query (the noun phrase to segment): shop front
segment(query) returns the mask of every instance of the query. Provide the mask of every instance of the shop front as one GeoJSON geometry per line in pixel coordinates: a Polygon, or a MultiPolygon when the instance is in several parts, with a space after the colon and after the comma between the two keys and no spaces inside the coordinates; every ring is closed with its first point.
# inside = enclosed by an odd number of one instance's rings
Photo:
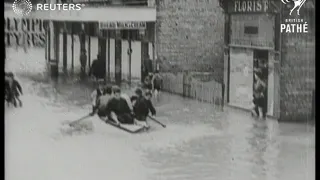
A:
{"type": "Polygon", "coordinates": [[[50,27],[47,32],[47,39],[46,50],[50,56],[48,60],[52,67],[51,71],[52,75],[56,76],[60,73],[81,73],[81,68],[80,57],[82,52],[86,52],[87,62],[85,68],[85,75],[88,75],[90,66],[94,60],[99,59],[103,61],[103,75],[104,79],[118,83],[125,81],[138,80],[142,79],[142,70],[146,61],[151,59],[155,59],[154,38],[154,29],[156,17],[156,9],[148,7],[119,7],[115,6],[91,7],[89,3],[84,8],[78,12],[67,12],[51,11],[49,19],[51,20],[50,27]]]}
{"type": "Polygon", "coordinates": [[[277,44],[275,40],[277,35],[275,32],[275,23],[277,19],[277,15],[271,11],[269,1],[258,1],[233,1],[229,3],[227,18],[227,25],[226,40],[227,44],[225,52],[225,84],[227,84],[226,93],[226,101],[232,106],[243,108],[248,110],[253,108],[253,100],[254,86],[257,80],[256,75],[259,75],[259,79],[266,85],[264,103],[265,110],[269,116],[274,116],[275,103],[275,92],[279,86],[276,79],[279,75],[276,69],[279,63],[276,60],[278,52],[277,51],[277,44]]]}

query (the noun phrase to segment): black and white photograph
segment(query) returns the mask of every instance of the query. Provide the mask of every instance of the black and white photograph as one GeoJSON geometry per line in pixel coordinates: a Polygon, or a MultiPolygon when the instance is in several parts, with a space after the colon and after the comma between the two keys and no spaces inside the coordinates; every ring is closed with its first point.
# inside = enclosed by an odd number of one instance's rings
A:
{"type": "Polygon", "coordinates": [[[4,34],[5,100],[4,104],[5,166],[5,180],[315,180],[315,127],[316,99],[315,0],[4,0],[4,34]]]}

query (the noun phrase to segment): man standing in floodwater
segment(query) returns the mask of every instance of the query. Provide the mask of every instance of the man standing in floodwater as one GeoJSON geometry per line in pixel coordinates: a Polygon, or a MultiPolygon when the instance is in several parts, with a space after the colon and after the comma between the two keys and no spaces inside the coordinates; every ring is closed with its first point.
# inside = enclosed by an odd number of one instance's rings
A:
{"type": "Polygon", "coordinates": [[[87,50],[83,49],[82,48],[80,57],[81,69],[81,75],[85,75],[86,73],[87,58],[86,51],[87,50]]]}
{"type": "Polygon", "coordinates": [[[89,76],[93,75],[96,79],[104,79],[105,77],[105,63],[101,58],[100,54],[98,54],[97,57],[97,59],[93,60],[89,73],[89,76]]]}

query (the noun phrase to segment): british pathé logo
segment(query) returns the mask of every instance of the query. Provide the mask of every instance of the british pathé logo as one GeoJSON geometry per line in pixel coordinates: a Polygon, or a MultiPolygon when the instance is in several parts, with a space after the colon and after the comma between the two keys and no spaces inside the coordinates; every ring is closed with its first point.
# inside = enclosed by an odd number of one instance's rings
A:
{"type": "MultiPolygon", "coordinates": [[[[286,23],[282,23],[281,26],[281,33],[308,33],[308,23],[301,18],[292,18],[288,19],[284,19],[286,23]]],[[[298,16],[300,16],[300,11],[301,7],[305,4],[306,0],[281,0],[282,3],[286,5],[290,5],[290,3],[294,5],[293,6],[290,11],[289,13],[290,17],[295,9],[296,11],[298,16]]]]}
{"type": "Polygon", "coordinates": [[[287,3],[293,2],[294,4],[293,8],[291,9],[289,15],[291,15],[294,10],[297,9],[296,12],[297,10],[297,15],[300,15],[299,10],[300,12],[301,7],[303,6],[306,1],[307,0],[281,0],[283,4],[289,4],[287,3]]]}

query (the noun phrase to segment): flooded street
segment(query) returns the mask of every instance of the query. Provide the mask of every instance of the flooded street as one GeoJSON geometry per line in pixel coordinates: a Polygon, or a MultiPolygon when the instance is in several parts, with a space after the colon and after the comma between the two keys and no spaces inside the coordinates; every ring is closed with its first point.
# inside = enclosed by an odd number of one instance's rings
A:
{"type": "MultiPolygon", "coordinates": [[[[5,121],[6,125],[6,180],[89,180],[109,179],[116,180],[241,180],[315,180],[315,138],[314,129],[311,125],[301,124],[279,123],[273,120],[259,121],[254,119],[247,113],[226,107],[222,111],[218,108],[211,105],[169,94],[163,92],[160,102],[155,103],[158,120],[167,125],[167,129],[151,122],[152,127],[149,132],[133,135],[118,130],[99,121],[97,117],[89,118],[83,122],[93,127],[90,131],[71,136],[64,135],[60,132],[62,120],[74,120],[87,114],[90,110],[90,101],[89,96],[93,88],[86,83],[67,81],[55,83],[46,80],[42,73],[44,65],[29,62],[30,70],[23,68],[24,64],[12,55],[10,61],[5,67],[16,72],[25,92],[23,97],[24,107],[19,109],[6,109],[5,121]]],[[[38,59],[35,56],[28,59],[38,59]]]]}

